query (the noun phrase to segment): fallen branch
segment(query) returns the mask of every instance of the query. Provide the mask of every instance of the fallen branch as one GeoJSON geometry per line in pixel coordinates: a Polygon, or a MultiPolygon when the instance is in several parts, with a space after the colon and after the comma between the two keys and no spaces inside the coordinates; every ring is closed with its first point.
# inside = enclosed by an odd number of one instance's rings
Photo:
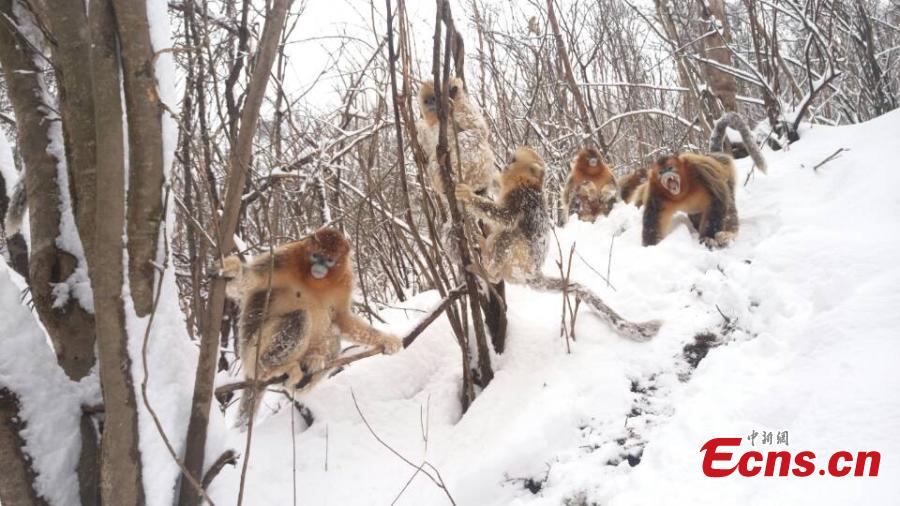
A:
{"type": "Polygon", "coordinates": [[[813,171],[816,172],[818,168],[835,159],[840,156],[841,153],[845,151],[849,151],[849,148],[840,148],[822,161],[812,167],[813,171]]]}

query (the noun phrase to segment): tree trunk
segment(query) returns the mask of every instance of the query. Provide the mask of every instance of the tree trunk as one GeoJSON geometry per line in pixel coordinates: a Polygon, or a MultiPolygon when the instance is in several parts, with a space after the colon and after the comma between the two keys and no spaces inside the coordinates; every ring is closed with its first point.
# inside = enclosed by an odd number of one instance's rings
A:
{"type": "MultiPolygon", "coordinates": [[[[83,127],[93,129],[98,139],[103,139],[96,153],[97,169],[96,200],[93,211],[96,217],[95,246],[90,264],[103,268],[92,269],[91,277],[93,286],[100,366],[100,375],[105,408],[105,426],[102,438],[101,483],[100,491],[103,504],[142,504],[144,500],[138,432],[138,414],[128,346],[128,337],[123,300],[124,273],[123,258],[126,211],[124,133],[115,24],[116,16],[109,0],[100,0],[92,3],[90,25],[93,44],[91,64],[94,81],[94,106],[93,121],[83,127]]],[[[140,142],[131,142],[131,149],[148,139],[162,135],[159,125],[154,132],[149,125],[139,137],[128,136],[140,142]]],[[[146,236],[133,237],[129,225],[128,234],[129,242],[145,240],[146,236]]],[[[144,166],[132,167],[132,185],[135,177],[133,173],[151,169],[144,166]]],[[[162,173],[161,146],[156,171],[162,173]]],[[[152,227],[151,222],[142,222],[139,226],[152,227]]],[[[152,80],[153,65],[149,69],[152,80]]],[[[123,51],[123,63],[127,59],[123,51]]],[[[153,219],[159,220],[159,213],[153,219]]]]}
{"type": "Polygon", "coordinates": [[[85,63],[90,61],[91,42],[85,2],[53,2],[52,6],[41,10],[41,17],[46,19],[55,41],[51,46],[59,93],[59,109],[62,121],[70,189],[72,204],[76,224],[82,238],[82,243],[86,256],[90,259],[94,227],[93,203],[95,199],[96,173],[96,155],[97,144],[94,129],[84,127],[93,123],[94,114],[92,68],[85,63]]]}
{"type": "MultiPolygon", "coordinates": [[[[18,137],[18,145],[25,167],[25,179],[32,247],[29,269],[30,287],[35,308],[53,343],[59,362],[69,377],[76,381],[88,374],[95,361],[94,348],[93,318],[73,297],[60,307],[54,307],[53,286],[68,279],[77,266],[77,259],[70,253],[60,248],[57,243],[61,230],[61,191],[68,191],[58,186],[58,164],[66,161],[57,159],[49,143],[54,134],[51,130],[55,122],[47,113],[55,108],[46,103],[46,91],[38,77],[42,71],[34,62],[34,55],[18,34],[11,33],[6,25],[0,28],[0,64],[2,64],[10,98],[15,112],[18,137]]],[[[0,13],[18,22],[12,8],[13,0],[0,0],[0,13]]]]}
{"type": "Polygon", "coordinates": [[[127,202],[128,274],[135,310],[138,316],[145,316],[152,311],[158,242],[163,206],[162,190],[164,181],[161,116],[162,109],[156,89],[155,60],[151,41],[145,2],[136,2],[132,0],[113,0],[120,42],[129,140],[129,173],[127,202]]]}
{"type": "MultiPolygon", "coordinates": [[[[95,362],[94,346],[95,342],[94,319],[73,297],[59,309],[54,307],[53,284],[65,281],[73,272],[78,260],[70,253],[59,248],[56,241],[61,232],[61,192],[69,190],[58,185],[60,161],[52,153],[49,141],[53,136],[51,129],[52,122],[45,114],[51,109],[46,102],[46,91],[38,77],[41,70],[34,63],[34,55],[19,35],[4,27],[0,31],[0,58],[4,71],[9,95],[17,118],[18,146],[24,163],[27,203],[29,210],[32,252],[28,262],[29,272],[28,277],[35,309],[53,343],[59,364],[72,380],[77,381],[87,375],[95,362]]],[[[99,452],[96,433],[89,416],[85,415],[80,423],[82,437],[78,471],[81,498],[84,505],[96,504],[99,452]]],[[[27,22],[14,17],[12,0],[0,0],[0,13],[20,23],[27,22]]],[[[24,239],[19,234],[12,239],[18,239],[24,253],[24,239]]]]}
{"type": "MultiPolygon", "coordinates": [[[[252,143],[259,118],[259,112],[264,97],[283,28],[292,0],[275,0],[268,14],[259,43],[243,109],[238,133],[229,160],[229,170],[223,217],[219,224],[218,249],[219,259],[229,255],[234,246],[234,237],[242,204],[241,200],[252,155],[252,143]]],[[[225,279],[218,278],[212,282],[207,308],[208,314],[202,333],[188,432],[186,442],[185,465],[189,473],[196,477],[202,476],[208,425],[218,354],[219,335],[225,300],[225,279]]],[[[185,506],[198,504],[200,498],[192,485],[182,478],[178,504],[185,506]]]]}

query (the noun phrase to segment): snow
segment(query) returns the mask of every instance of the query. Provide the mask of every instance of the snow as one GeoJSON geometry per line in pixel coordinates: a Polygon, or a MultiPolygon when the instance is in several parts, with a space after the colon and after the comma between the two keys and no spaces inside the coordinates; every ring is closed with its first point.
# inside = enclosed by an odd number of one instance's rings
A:
{"type": "Polygon", "coordinates": [[[6,195],[9,199],[12,196],[15,185],[19,179],[19,174],[15,166],[12,149],[4,132],[0,129],[0,175],[5,183],[6,195]]]}
{"type": "MultiPolygon", "coordinates": [[[[900,493],[900,465],[889,457],[900,452],[895,430],[900,423],[900,374],[896,366],[900,273],[898,227],[900,174],[882,160],[895,158],[900,110],[864,124],[840,127],[805,127],[790,151],[768,152],[769,176],[756,173],[741,187],[752,163],[738,160],[740,234],[733,246],[712,252],[700,245],[684,217],[675,219],[670,233],[657,247],[640,247],[641,211],[622,203],[596,225],[573,221],[557,232],[564,253],[573,242],[583,260],[576,258],[572,277],[590,287],[624,315],[635,320],[662,318],[666,323],[653,341],[642,344],[621,339],[585,308],[579,313],[571,355],[559,335],[560,296],[508,286],[510,328],[506,353],[492,357],[496,376],[464,416],[459,407],[460,354],[445,317],[440,318],[409,348],[396,355],[363,359],[301,398],[316,417],[309,429],[279,394],[269,394],[253,437],[245,503],[257,505],[292,504],[292,479],[296,475],[298,500],[304,504],[391,504],[449,504],[445,494],[420,472],[403,491],[416,470],[378,443],[362,421],[350,395],[352,390],[366,419],[385,442],[417,466],[427,459],[438,471],[459,505],[806,504],[892,503],[900,493]],[[883,456],[878,478],[706,478],[701,471],[701,445],[713,437],[745,437],[753,431],[789,431],[789,451],[814,450],[820,467],[833,450],[879,450],[883,456]],[[716,336],[716,344],[694,370],[682,351],[706,331],[716,336]],[[813,167],[841,147],[850,149],[813,171],[813,167]],[[601,280],[609,264],[613,289],[601,280]]],[[[430,291],[381,314],[401,336],[438,298],[430,291]]],[[[240,470],[228,467],[209,489],[217,504],[235,504],[240,470]]],[[[242,451],[247,434],[231,431],[229,445],[242,451]]],[[[544,272],[555,273],[556,247],[552,247],[544,272]]]]}
{"type": "Polygon", "coordinates": [[[88,380],[78,383],[72,382],[58,366],[54,352],[47,344],[46,336],[29,309],[22,304],[21,286],[24,281],[4,263],[0,262],[0,322],[3,333],[3,352],[0,356],[0,387],[8,388],[18,396],[21,407],[19,415],[26,425],[21,434],[26,443],[25,450],[32,460],[32,465],[37,475],[35,489],[52,505],[64,505],[79,504],[79,491],[76,470],[81,444],[79,424],[82,404],[94,404],[98,385],[88,380]],[[41,377],[37,381],[33,375],[40,370],[41,377]]]}

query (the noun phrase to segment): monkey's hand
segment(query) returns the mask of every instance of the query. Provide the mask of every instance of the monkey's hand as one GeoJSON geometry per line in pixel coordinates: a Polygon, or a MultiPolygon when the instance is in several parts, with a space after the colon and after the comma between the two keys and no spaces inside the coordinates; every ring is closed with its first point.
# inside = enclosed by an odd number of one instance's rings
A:
{"type": "Polygon", "coordinates": [[[470,202],[474,200],[475,194],[471,187],[465,184],[460,183],[456,185],[455,193],[456,199],[462,202],[470,202]]]}
{"type": "Polygon", "coordinates": [[[399,338],[393,335],[385,334],[383,336],[381,345],[383,348],[383,354],[393,354],[399,351],[403,348],[403,341],[399,338]]]}
{"type": "Polygon", "coordinates": [[[317,354],[314,355],[309,355],[303,358],[301,364],[301,370],[305,376],[306,375],[320,371],[324,369],[327,363],[325,356],[317,354]]]}

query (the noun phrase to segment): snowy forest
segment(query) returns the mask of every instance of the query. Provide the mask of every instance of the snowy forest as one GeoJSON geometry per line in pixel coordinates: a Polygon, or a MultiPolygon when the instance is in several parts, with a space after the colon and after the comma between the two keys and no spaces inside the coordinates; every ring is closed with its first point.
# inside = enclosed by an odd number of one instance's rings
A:
{"type": "Polygon", "coordinates": [[[0,0],[0,505],[399,505],[892,504],[900,497],[899,315],[900,281],[896,158],[900,151],[900,3],[896,0],[332,0],[0,0]],[[739,452],[816,452],[808,473],[746,474],[710,478],[701,447],[714,438],[741,438],[739,452]],[[844,476],[827,455],[858,455],[855,476],[844,476]]]}

